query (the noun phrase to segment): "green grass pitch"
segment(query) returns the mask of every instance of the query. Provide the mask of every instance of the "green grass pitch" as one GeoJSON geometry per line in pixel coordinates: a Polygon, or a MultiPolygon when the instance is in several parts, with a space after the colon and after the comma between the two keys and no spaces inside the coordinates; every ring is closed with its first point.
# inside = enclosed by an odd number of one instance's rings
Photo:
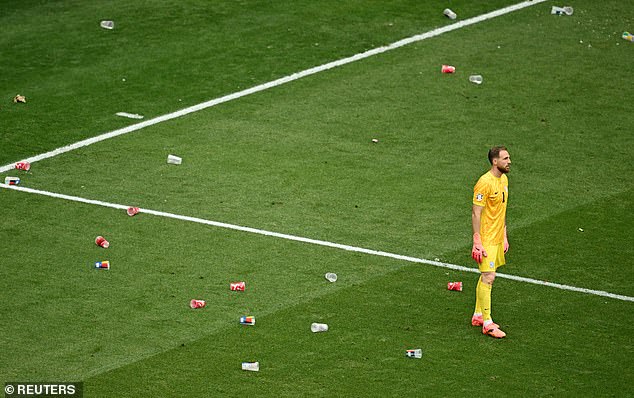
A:
{"type": "MultiPolygon", "coordinates": [[[[476,268],[470,257],[470,202],[474,181],[487,170],[486,152],[491,145],[506,144],[512,157],[508,222],[511,251],[499,272],[634,297],[634,151],[631,77],[634,43],[620,39],[622,31],[634,31],[634,8],[621,1],[572,0],[569,4],[547,2],[32,164],[31,172],[9,171],[0,176],[19,176],[24,187],[200,218],[476,268]],[[550,15],[552,5],[573,5],[573,16],[550,15]],[[167,154],[182,156],[183,165],[166,165],[167,154]],[[455,75],[440,74],[442,63],[457,66],[455,75]],[[470,74],[482,74],[483,85],[469,83],[470,74]]],[[[145,214],[129,217],[123,211],[0,188],[0,384],[15,381],[82,381],[85,397],[340,396],[634,396],[634,303],[498,278],[493,289],[493,316],[509,336],[495,341],[469,325],[478,275],[145,214]],[[260,361],[259,373],[241,371],[242,361],[260,361]],[[196,311],[187,307],[191,298],[206,299],[207,307],[196,311]],[[310,333],[311,322],[329,323],[328,333],[310,333]],[[106,251],[93,244],[96,235],[104,235],[112,244],[106,251]],[[246,292],[229,292],[229,282],[246,280],[246,292]],[[110,259],[110,271],[91,269],[92,262],[110,259]],[[448,281],[464,281],[464,292],[447,291],[448,281]],[[256,316],[256,327],[238,325],[242,315],[256,316]],[[405,349],[422,348],[422,359],[405,358],[405,349]],[[340,275],[336,284],[324,280],[326,271],[340,275]]],[[[510,0],[468,1],[353,0],[287,1],[24,1],[3,3],[0,13],[0,166],[138,122],[115,116],[116,112],[139,113],[149,119],[450,24],[441,11],[449,6],[462,20],[516,3],[510,0]],[[99,28],[100,20],[115,20],[114,30],[99,28]],[[15,94],[26,95],[27,104],[13,104],[15,94]]]]}

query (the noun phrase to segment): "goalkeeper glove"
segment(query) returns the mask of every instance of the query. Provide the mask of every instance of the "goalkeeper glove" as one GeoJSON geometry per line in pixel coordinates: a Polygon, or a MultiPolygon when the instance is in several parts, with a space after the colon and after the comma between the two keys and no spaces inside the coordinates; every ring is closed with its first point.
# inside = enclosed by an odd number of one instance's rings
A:
{"type": "Polygon", "coordinates": [[[479,233],[475,233],[474,232],[473,237],[472,257],[479,265],[482,261],[482,257],[487,257],[487,254],[483,246],[481,241],[481,237],[479,233]]]}

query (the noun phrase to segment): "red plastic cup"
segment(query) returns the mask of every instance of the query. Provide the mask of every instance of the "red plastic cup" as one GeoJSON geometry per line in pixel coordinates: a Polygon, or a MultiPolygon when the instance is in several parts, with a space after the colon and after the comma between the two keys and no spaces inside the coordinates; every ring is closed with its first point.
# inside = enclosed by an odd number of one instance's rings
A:
{"type": "Polygon", "coordinates": [[[97,236],[95,240],[95,243],[99,246],[104,248],[108,248],[109,246],[109,242],[102,236],[97,236]]]}
{"type": "Polygon", "coordinates": [[[206,306],[206,302],[203,300],[192,299],[190,302],[190,306],[192,309],[196,309],[205,307],[206,306]]]}
{"type": "Polygon", "coordinates": [[[233,291],[245,291],[245,282],[243,281],[240,282],[230,283],[230,290],[233,291]]]}
{"type": "Polygon", "coordinates": [[[455,67],[450,65],[445,65],[443,64],[441,69],[442,73],[455,73],[455,67]]]}
{"type": "Polygon", "coordinates": [[[127,211],[128,216],[132,216],[131,217],[139,213],[140,209],[137,207],[129,207],[127,210],[127,211]]]}
{"type": "Polygon", "coordinates": [[[447,288],[449,289],[447,290],[462,291],[462,282],[448,282],[447,288]]]}
{"type": "Polygon", "coordinates": [[[15,169],[20,170],[29,171],[30,169],[30,163],[28,162],[17,162],[15,165],[15,169]]]}

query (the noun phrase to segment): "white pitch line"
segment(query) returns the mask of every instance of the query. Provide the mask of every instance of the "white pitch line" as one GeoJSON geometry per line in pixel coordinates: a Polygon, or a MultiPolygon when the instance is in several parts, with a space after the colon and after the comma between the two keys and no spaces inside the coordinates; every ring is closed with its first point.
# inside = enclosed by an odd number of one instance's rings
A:
{"type": "MultiPolygon", "coordinates": [[[[141,208],[139,212],[156,216],[169,218],[206,225],[240,231],[288,240],[306,243],[354,252],[383,257],[415,263],[425,264],[464,272],[479,273],[478,269],[457,265],[397,254],[341,244],[331,242],[258,229],[188,216],[141,208]]],[[[625,301],[634,302],[634,297],[626,296],[598,290],[582,288],[507,274],[497,273],[497,277],[538,285],[545,286],[625,301]]],[[[1,188],[36,194],[77,202],[124,210],[129,206],[51,192],[0,183],[1,188]]]]}
{"type": "MultiPolygon", "coordinates": [[[[512,12],[541,3],[548,0],[535,0],[533,1],[526,1],[448,25],[417,35],[403,39],[388,45],[369,50],[365,52],[308,69],[262,84],[237,92],[154,118],[77,142],[57,149],[22,160],[32,163],[68,152],[160,123],[174,119],[236,99],[281,85],[318,73],[354,62],[446,33],[512,12]]],[[[0,167],[0,174],[14,168],[16,162],[0,167]]]]}

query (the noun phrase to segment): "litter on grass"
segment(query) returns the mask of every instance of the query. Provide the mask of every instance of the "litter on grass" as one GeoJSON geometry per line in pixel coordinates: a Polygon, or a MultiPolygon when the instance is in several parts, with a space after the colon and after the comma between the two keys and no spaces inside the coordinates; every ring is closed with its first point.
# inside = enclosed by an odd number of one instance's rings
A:
{"type": "Polygon", "coordinates": [[[457,14],[450,9],[449,8],[445,8],[447,9],[444,9],[443,14],[449,18],[450,19],[454,20],[457,18],[457,14]]]}
{"type": "Polygon", "coordinates": [[[248,325],[251,326],[255,325],[255,317],[253,316],[243,316],[241,317],[240,318],[240,324],[244,325],[248,325]]]}
{"type": "Polygon", "coordinates": [[[319,323],[312,323],[311,326],[311,331],[314,333],[320,332],[324,332],[328,331],[329,328],[327,324],[319,323]]]}
{"type": "Polygon", "coordinates": [[[106,20],[104,20],[100,22],[100,26],[105,29],[111,30],[114,29],[114,21],[106,20]]]}
{"type": "Polygon", "coordinates": [[[18,177],[12,177],[8,176],[6,177],[5,178],[4,183],[8,185],[18,185],[20,182],[20,178],[18,177]]]}
{"type": "Polygon", "coordinates": [[[448,282],[447,286],[448,290],[458,291],[462,291],[463,287],[463,283],[461,282],[448,282]]]}
{"type": "Polygon", "coordinates": [[[330,282],[336,282],[337,280],[337,275],[334,273],[330,273],[330,272],[325,274],[325,278],[330,282]]]}
{"type": "Polygon", "coordinates": [[[17,162],[15,165],[15,169],[19,170],[28,171],[30,170],[30,166],[31,166],[29,162],[17,162]]]}
{"type": "Polygon", "coordinates": [[[13,98],[13,102],[16,103],[26,103],[26,99],[25,96],[18,94],[13,98]]]}
{"type": "Polygon", "coordinates": [[[169,154],[167,159],[167,163],[170,164],[180,165],[182,162],[182,158],[181,158],[177,156],[169,154]]]}
{"type": "Polygon", "coordinates": [[[259,362],[242,362],[242,370],[249,371],[253,371],[258,372],[259,370],[259,362]]]}
{"type": "Polygon", "coordinates": [[[104,269],[109,270],[110,268],[110,262],[108,261],[102,261],[100,262],[95,262],[95,268],[98,269],[104,269]]]}
{"type": "Polygon", "coordinates": [[[204,300],[192,299],[190,302],[190,307],[193,309],[203,308],[206,306],[206,302],[204,300]]]}
{"type": "Polygon", "coordinates": [[[632,42],[634,42],[634,35],[628,32],[624,32],[622,35],[622,38],[625,40],[632,42]]]}
{"type": "Polygon", "coordinates": [[[483,80],[482,76],[480,75],[472,75],[469,77],[469,81],[473,83],[478,85],[482,84],[483,80]]]}
{"type": "Polygon", "coordinates": [[[103,248],[106,248],[106,250],[109,246],[109,242],[102,236],[97,236],[95,240],[95,244],[103,248]]]}
{"type": "Polygon", "coordinates": [[[454,66],[448,65],[443,64],[441,68],[441,72],[444,73],[455,73],[456,68],[454,66]]]}
{"type": "Polygon", "coordinates": [[[243,281],[239,282],[230,283],[230,290],[233,291],[245,291],[245,282],[243,281]]]}
{"type": "Polygon", "coordinates": [[[125,117],[133,119],[143,119],[144,117],[143,115],[127,113],[128,112],[119,112],[115,114],[118,116],[125,117]]]}
{"type": "Polygon", "coordinates": [[[410,350],[406,350],[406,356],[410,358],[415,358],[419,359],[422,358],[422,349],[408,349],[410,350]]]}
{"type": "Polygon", "coordinates": [[[556,15],[564,15],[571,16],[573,13],[573,7],[567,6],[562,7],[552,6],[551,13],[551,14],[556,15]]]}
{"type": "Polygon", "coordinates": [[[139,213],[140,209],[141,208],[135,207],[129,207],[126,211],[128,216],[132,216],[131,217],[139,213]]]}

